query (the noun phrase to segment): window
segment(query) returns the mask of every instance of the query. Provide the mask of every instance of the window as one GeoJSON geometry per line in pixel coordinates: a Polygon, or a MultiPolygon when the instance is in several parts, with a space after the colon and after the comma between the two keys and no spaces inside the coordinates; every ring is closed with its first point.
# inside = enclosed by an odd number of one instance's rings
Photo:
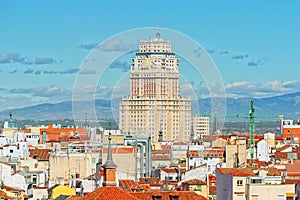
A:
{"type": "Polygon", "coordinates": [[[198,185],[195,187],[195,191],[203,191],[201,189],[201,185],[198,185]]]}
{"type": "Polygon", "coordinates": [[[278,195],[277,198],[279,200],[285,200],[284,195],[278,195]]]}
{"type": "Polygon", "coordinates": [[[239,200],[243,200],[243,195],[237,195],[237,198],[235,199],[239,200]]]}
{"type": "Polygon", "coordinates": [[[261,184],[262,183],[262,179],[251,179],[250,183],[253,184],[261,184]]]}
{"type": "Polygon", "coordinates": [[[237,186],[242,186],[243,184],[243,180],[237,180],[237,186]]]}
{"type": "Polygon", "coordinates": [[[92,164],[95,164],[96,160],[95,158],[92,158],[92,164]]]}
{"type": "Polygon", "coordinates": [[[32,180],[33,184],[36,184],[37,182],[37,177],[36,176],[32,178],[34,179],[32,180]]]}
{"type": "Polygon", "coordinates": [[[169,196],[169,199],[172,200],[179,200],[179,196],[169,196]]]}
{"type": "Polygon", "coordinates": [[[152,196],[152,200],[162,200],[162,196],[152,196]]]}

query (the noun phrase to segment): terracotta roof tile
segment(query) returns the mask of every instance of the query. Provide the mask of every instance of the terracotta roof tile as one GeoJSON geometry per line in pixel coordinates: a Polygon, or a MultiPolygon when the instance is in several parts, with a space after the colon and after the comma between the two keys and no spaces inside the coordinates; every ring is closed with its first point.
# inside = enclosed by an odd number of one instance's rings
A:
{"type": "Polygon", "coordinates": [[[203,142],[210,142],[214,141],[219,137],[216,135],[204,135],[203,138],[203,142]]]}
{"type": "Polygon", "coordinates": [[[170,154],[171,150],[169,149],[162,149],[158,150],[152,150],[152,154],[170,154]]]}
{"type": "Polygon", "coordinates": [[[281,175],[279,170],[273,167],[268,168],[268,171],[267,176],[280,176],[281,175]]]}
{"type": "Polygon", "coordinates": [[[151,186],[161,186],[163,185],[163,181],[161,181],[157,178],[140,178],[139,183],[140,184],[149,184],[151,186]]]}
{"type": "Polygon", "coordinates": [[[254,170],[250,168],[218,168],[216,169],[220,172],[218,173],[225,174],[230,174],[234,176],[255,176],[255,175],[252,171],[254,170]]]}
{"type": "Polygon", "coordinates": [[[30,157],[34,158],[38,160],[49,160],[50,152],[49,154],[49,149],[31,149],[29,150],[30,152],[30,157]]]}
{"type": "MultiPolygon", "coordinates": [[[[165,172],[168,173],[177,173],[178,172],[178,168],[161,168],[160,170],[165,172]]],[[[180,168],[180,173],[182,173],[186,172],[186,169],[182,168],[180,168]]]]}
{"type": "MultiPolygon", "coordinates": [[[[112,147],[111,149],[113,154],[130,154],[134,153],[134,148],[132,147],[112,147]]],[[[103,153],[106,154],[107,154],[108,148],[109,147],[104,147],[103,149],[103,153]]]]}
{"type": "Polygon", "coordinates": [[[170,155],[152,155],[152,159],[153,161],[158,160],[170,160],[171,156],[170,158],[170,155]]]}
{"type": "Polygon", "coordinates": [[[276,149],[276,152],[280,152],[290,147],[290,146],[291,145],[287,144],[281,147],[276,149]]]}
{"type": "Polygon", "coordinates": [[[79,199],[86,200],[92,200],[90,199],[97,200],[136,200],[138,199],[127,192],[117,187],[101,187],[86,195],[79,199]]]}
{"type": "Polygon", "coordinates": [[[195,185],[206,185],[206,182],[199,179],[193,179],[191,180],[183,181],[182,184],[195,185]]]}
{"type": "Polygon", "coordinates": [[[131,191],[141,190],[146,191],[150,191],[151,189],[150,185],[148,184],[136,184],[131,187],[131,191]]]}
{"type": "Polygon", "coordinates": [[[22,191],[24,191],[24,190],[16,188],[11,187],[4,185],[3,188],[4,189],[7,191],[14,193],[18,193],[22,191]]]}
{"type": "Polygon", "coordinates": [[[285,180],[285,184],[297,184],[299,180],[297,179],[290,179],[286,178],[285,180]]]}
{"type": "Polygon", "coordinates": [[[130,191],[131,187],[136,184],[134,181],[135,180],[120,179],[119,180],[119,187],[123,189],[124,190],[130,191]]]}
{"type": "Polygon", "coordinates": [[[291,163],[287,164],[286,165],[286,169],[288,177],[289,176],[300,176],[300,160],[294,160],[292,165],[291,163]]]}
{"type": "Polygon", "coordinates": [[[208,199],[192,191],[153,191],[151,192],[131,192],[130,194],[134,196],[139,200],[152,200],[154,196],[155,197],[161,197],[161,200],[170,200],[172,196],[173,197],[179,197],[180,200],[206,200],[208,199]]]}

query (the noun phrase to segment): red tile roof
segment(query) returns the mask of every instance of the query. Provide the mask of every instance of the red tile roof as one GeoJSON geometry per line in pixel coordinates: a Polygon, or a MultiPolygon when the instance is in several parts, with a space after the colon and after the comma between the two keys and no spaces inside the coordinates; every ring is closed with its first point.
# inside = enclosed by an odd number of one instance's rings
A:
{"type": "Polygon", "coordinates": [[[295,179],[290,179],[286,178],[285,180],[285,184],[297,184],[299,180],[295,179]]]}
{"type": "Polygon", "coordinates": [[[182,184],[195,185],[206,185],[206,182],[199,179],[194,179],[190,180],[187,180],[182,182],[182,184]]]}
{"type": "Polygon", "coordinates": [[[234,176],[241,176],[245,177],[250,176],[255,176],[254,172],[253,174],[253,169],[251,168],[218,168],[216,169],[220,172],[218,173],[225,174],[230,174],[234,176]]]}
{"type": "Polygon", "coordinates": [[[169,149],[162,149],[158,150],[152,150],[152,154],[170,154],[171,150],[169,149]]]}
{"type": "Polygon", "coordinates": [[[275,151],[275,158],[276,160],[287,159],[288,157],[288,152],[281,152],[277,151],[276,153],[275,151]]]}
{"type": "Polygon", "coordinates": [[[273,167],[269,167],[271,168],[268,168],[268,171],[267,176],[280,176],[281,174],[279,170],[273,167]]]}
{"type": "MultiPolygon", "coordinates": [[[[134,147],[120,147],[116,146],[118,147],[112,147],[111,149],[113,154],[130,154],[134,153],[134,147]]],[[[107,154],[108,151],[108,147],[104,147],[103,149],[103,153],[106,154],[107,154]]]]}
{"type": "Polygon", "coordinates": [[[101,187],[86,195],[78,199],[85,200],[92,200],[90,199],[97,200],[137,200],[137,198],[125,191],[117,187],[101,187]]]}
{"type": "Polygon", "coordinates": [[[49,158],[50,154],[49,149],[31,149],[29,150],[30,152],[30,157],[34,158],[38,160],[49,160],[49,158]]]}
{"type": "Polygon", "coordinates": [[[210,142],[214,141],[219,137],[216,135],[204,135],[203,138],[203,142],[210,142]]]}
{"type": "Polygon", "coordinates": [[[16,188],[11,187],[4,185],[3,188],[4,189],[7,191],[14,193],[18,193],[22,191],[24,191],[24,190],[16,188]]]}
{"type": "Polygon", "coordinates": [[[131,191],[143,190],[144,191],[150,191],[151,189],[150,185],[148,184],[136,184],[131,187],[131,191]]]}
{"type": "Polygon", "coordinates": [[[163,181],[161,181],[157,178],[140,178],[139,183],[140,184],[150,184],[150,186],[161,186],[163,185],[163,181]]]}
{"type": "Polygon", "coordinates": [[[155,197],[161,197],[161,200],[170,200],[172,196],[175,197],[179,197],[180,200],[206,200],[208,199],[194,192],[190,191],[153,191],[151,192],[131,192],[130,194],[134,196],[139,200],[152,200],[154,196],[155,197]]]}
{"type": "Polygon", "coordinates": [[[281,147],[276,149],[276,152],[280,152],[287,149],[291,147],[289,144],[287,144],[281,147]]]}
{"type": "Polygon", "coordinates": [[[120,179],[119,180],[119,187],[123,189],[124,190],[130,191],[131,187],[136,184],[134,181],[135,180],[120,179]]]}
{"type": "Polygon", "coordinates": [[[289,163],[290,164],[286,164],[287,177],[288,176],[300,176],[300,160],[293,160],[293,164],[289,163]]]}
{"type": "MultiPolygon", "coordinates": [[[[178,173],[178,168],[161,168],[160,170],[165,172],[168,173],[178,173]]],[[[186,172],[186,169],[182,168],[180,168],[180,173],[182,173],[186,172]]]]}
{"type": "Polygon", "coordinates": [[[170,158],[170,155],[152,155],[152,159],[153,161],[158,160],[170,160],[171,156],[170,158]]]}
{"type": "Polygon", "coordinates": [[[205,150],[203,151],[204,157],[223,157],[224,151],[224,149],[213,149],[211,150],[205,150]]]}

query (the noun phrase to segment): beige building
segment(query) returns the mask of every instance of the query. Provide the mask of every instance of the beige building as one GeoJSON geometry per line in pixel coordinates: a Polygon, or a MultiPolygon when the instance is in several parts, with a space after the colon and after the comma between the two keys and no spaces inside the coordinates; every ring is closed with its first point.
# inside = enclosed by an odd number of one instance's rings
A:
{"type": "MultiPolygon", "coordinates": [[[[254,200],[266,199],[291,200],[295,200],[296,196],[295,191],[295,185],[293,184],[275,183],[271,181],[267,182],[264,182],[264,178],[260,177],[248,177],[247,197],[249,197],[245,199],[254,200]]],[[[265,177],[267,178],[271,178],[275,179],[272,177],[265,177]]],[[[281,179],[281,177],[278,178],[281,179]]]]}
{"type": "Polygon", "coordinates": [[[226,146],[226,167],[229,168],[234,168],[245,167],[247,166],[246,159],[246,138],[240,137],[242,138],[236,138],[235,140],[227,141],[229,142],[226,146]]]}
{"type": "Polygon", "coordinates": [[[229,199],[236,200],[259,200],[263,199],[294,200],[296,196],[295,191],[295,184],[285,184],[281,176],[267,176],[267,171],[262,170],[260,171],[256,169],[250,168],[218,168],[216,172],[217,178],[217,199],[225,200],[229,199]],[[261,174],[263,176],[257,176],[261,174]]]}
{"type": "Polygon", "coordinates": [[[99,156],[99,153],[81,153],[77,152],[79,153],[59,154],[54,154],[49,157],[49,185],[51,186],[55,184],[63,184],[73,177],[77,176],[82,177],[87,177],[95,173],[96,171],[96,163],[99,156]]]}
{"type": "Polygon", "coordinates": [[[163,132],[163,141],[170,141],[177,139],[180,141],[188,141],[191,133],[191,100],[180,96],[179,91],[179,69],[178,71],[179,60],[171,49],[171,44],[168,40],[161,38],[158,32],[155,39],[145,40],[140,41],[139,50],[136,55],[132,60],[132,64],[130,74],[130,93],[129,97],[123,98],[119,108],[119,127],[122,132],[127,132],[134,135],[150,135],[153,142],[157,142],[159,130],[163,132]]]}
{"type": "Polygon", "coordinates": [[[210,121],[209,117],[202,116],[198,115],[194,115],[192,118],[192,130],[194,135],[194,139],[198,139],[202,138],[203,135],[209,135],[210,125],[210,121]]]}

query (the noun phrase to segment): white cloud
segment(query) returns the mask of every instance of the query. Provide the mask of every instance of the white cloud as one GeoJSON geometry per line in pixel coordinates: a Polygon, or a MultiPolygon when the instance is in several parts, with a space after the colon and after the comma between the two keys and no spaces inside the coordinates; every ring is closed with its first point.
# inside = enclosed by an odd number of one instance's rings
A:
{"type": "Polygon", "coordinates": [[[122,40],[116,39],[112,39],[107,41],[99,47],[104,51],[126,51],[130,50],[137,49],[137,45],[133,44],[130,44],[126,43],[122,40]]]}
{"type": "Polygon", "coordinates": [[[289,93],[298,92],[300,88],[300,81],[297,80],[285,82],[278,80],[274,80],[267,82],[258,84],[254,84],[250,82],[247,81],[237,82],[228,83],[225,85],[226,91],[227,96],[236,98],[241,97],[255,97],[260,98],[265,97],[276,96],[285,94],[289,93]]]}

